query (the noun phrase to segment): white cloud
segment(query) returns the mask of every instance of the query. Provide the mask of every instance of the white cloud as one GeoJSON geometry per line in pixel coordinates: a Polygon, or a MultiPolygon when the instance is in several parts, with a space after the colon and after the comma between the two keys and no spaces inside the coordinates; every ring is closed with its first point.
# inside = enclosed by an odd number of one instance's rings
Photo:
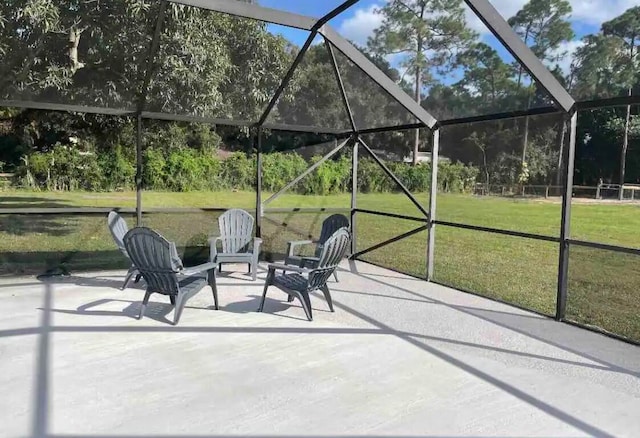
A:
{"type": "MultiPolygon", "coordinates": [[[[603,23],[621,14],[629,8],[640,5],[640,0],[569,0],[572,6],[572,22],[599,27],[603,23]]],[[[366,44],[367,39],[382,22],[382,17],[374,11],[385,1],[379,1],[378,3],[364,8],[355,9],[354,15],[343,22],[339,29],[342,35],[362,45],[366,44]]],[[[508,18],[515,15],[529,0],[489,0],[503,17],[508,18]]],[[[470,27],[482,35],[489,32],[484,25],[467,6],[466,18],[470,27]]]]}
{"type": "MultiPolygon", "coordinates": [[[[621,14],[629,8],[640,5],[640,0],[569,0],[572,7],[572,21],[599,27],[601,23],[609,20],[621,14]]],[[[502,16],[508,18],[514,15],[526,4],[528,0],[490,0],[494,7],[500,12],[502,16]]]]}
{"type": "Polygon", "coordinates": [[[343,21],[339,29],[341,35],[355,42],[360,45],[366,45],[368,37],[372,36],[374,30],[382,24],[382,16],[375,11],[381,6],[379,5],[375,4],[365,8],[356,9],[353,16],[343,21]]]}
{"type": "MultiPolygon", "coordinates": [[[[640,0],[569,0],[573,11],[570,19],[574,25],[593,26],[598,29],[602,23],[618,16],[631,7],[640,6],[640,0]]],[[[342,35],[360,45],[366,45],[368,38],[373,35],[374,30],[382,24],[382,17],[376,12],[387,0],[378,0],[375,4],[355,9],[353,15],[343,21],[339,29],[342,35]]],[[[529,0],[489,0],[503,17],[508,18],[516,14],[529,0]]],[[[568,73],[573,54],[583,43],[578,40],[563,43],[556,53],[568,53],[558,64],[564,73],[568,73]]],[[[488,36],[489,31],[481,21],[468,7],[464,6],[467,10],[466,17],[468,26],[479,34],[481,38],[488,36]]],[[[399,66],[402,56],[397,55],[388,57],[388,61],[399,68],[402,74],[407,70],[399,66]]],[[[406,79],[410,80],[410,75],[405,75],[406,79]]],[[[555,64],[548,67],[555,67],[555,64]]]]}

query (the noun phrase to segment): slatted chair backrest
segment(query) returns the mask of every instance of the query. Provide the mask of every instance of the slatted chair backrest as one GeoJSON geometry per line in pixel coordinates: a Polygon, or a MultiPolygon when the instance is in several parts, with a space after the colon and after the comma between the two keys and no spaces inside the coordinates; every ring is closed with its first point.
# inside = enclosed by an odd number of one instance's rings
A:
{"type": "Polygon", "coordinates": [[[220,236],[222,241],[222,252],[230,254],[243,252],[247,252],[249,245],[252,241],[253,235],[254,218],[247,212],[241,209],[230,209],[221,215],[218,220],[220,236]]]}
{"type": "Polygon", "coordinates": [[[334,233],[325,243],[322,250],[317,267],[309,274],[309,279],[308,286],[310,290],[314,290],[324,286],[337,267],[340,262],[344,257],[349,246],[350,240],[350,235],[347,227],[343,227],[334,233]]]}
{"type": "Polygon", "coordinates": [[[320,237],[318,240],[318,246],[316,247],[315,256],[318,257],[321,255],[323,247],[326,242],[335,232],[344,227],[348,228],[350,226],[349,219],[345,216],[341,214],[334,214],[325,219],[322,224],[321,232],[320,237]]]}
{"type": "Polygon", "coordinates": [[[115,211],[111,211],[108,216],[108,227],[113,238],[116,244],[122,253],[129,259],[129,255],[124,244],[124,237],[129,230],[127,223],[121,215],[115,211]]]}
{"type": "Polygon", "coordinates": [[[183,266],[178,256],[174,244],[168,241],[158,233],[146,227],[137,227],[129,231],[124,237],[124,245],[132,261],[146,281],[148,290],[167,295],[176,295],[178,291],[178,282],[177,273],[183,266]]]}

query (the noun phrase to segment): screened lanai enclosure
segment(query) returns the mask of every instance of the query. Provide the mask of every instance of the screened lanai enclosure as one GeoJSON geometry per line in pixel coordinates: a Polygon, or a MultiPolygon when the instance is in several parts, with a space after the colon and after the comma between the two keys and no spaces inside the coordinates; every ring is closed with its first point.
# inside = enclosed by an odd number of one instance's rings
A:
{"type": "MultiPolygon", "coordinates": [[[[332,24],[359,4],[358,0],[326,2],[326,16],[312,18],[288,10],[265,7],[262,2],[230,0],[119,1],[107,2],[70,2],[69,9],[4,5],[0,22],[0,105],[13,115],[29,112],[42,120],[57,120],[64,112],[73,118],[74,129],[99,126],[98,138],[113,138],[114,150],[101,149],[101,139],[89,148],[74,138],[56,139],[59,149],[45,150],[38,161],[24,162],[23,185],[40,190],[0,198],[0,254],[2,274],[84,271],[127,267],[108,235],[104,220],[108,212],[117,208],[131,224],[153,227],[178,244],[186,260],[207,258],[207,237],[214,231],[217,217],[228,208],[242,208],[255,215],[257,236],[264,239],[263,259],[282,260],[287,241],[318,237],[322,220],[338,212],[351,218],[351,258],[508,303],[561,320],[588,326],[633,341],[640,341],[640,237],[633,221],[640,211],[634,204],[638,185],[583,181],[584,166],[575,171],[576,150],[599,133],[579,128],[579,118],[594,120],[601,112],[636,111],[637,95],[618,90],[576,92],[546,60],[541,60],[489,0],[465,0],[460,7],[467,20],[508,69],[526,93],[514,98],[482,80],[501,71],[484,57],[480,46],[465,53],[478,61],[474,71],[461,79],[465,66],[454,70],[456,87],[432,86],[428,93],[418,88],[418,104],[408,67],[350,42],[332,24]],[[52,160],[75,147],[81,152],[70,166],[89,170],[93,164],[129,159],[136,167],[112,167],[122,182],[93,191],[78,179],[56,179],[52,160]],[[156,146],[175,140],[175,126],[181,126],[179,153],[162,157],[156,146]],[[222,138],[240,145],[235,153],[202,146],[222,138]],[[216,156],[208,164],[193,166],[196,155],[216,156]],[[82,189],[73,201],[64,190],[82,189]],[[607,206],[597,211],[588,209],[598,201],[607,206]],[[410,166],[411,157],[421,157],[421,164],[410,166]],[[507,144],[500,153],[494,152],[496,143],[507,144]]],[[[595,156],[586,160],[597,169],[600,158],[595,156]]]]}

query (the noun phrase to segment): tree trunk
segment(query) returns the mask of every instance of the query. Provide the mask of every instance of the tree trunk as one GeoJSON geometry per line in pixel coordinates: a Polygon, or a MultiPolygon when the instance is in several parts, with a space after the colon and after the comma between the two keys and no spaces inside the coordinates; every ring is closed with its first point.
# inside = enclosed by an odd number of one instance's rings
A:
{"type": "MultiPolygon", "coordinates": [[[[631,111],[631,107],[629,104],[626,108],[626,115],[624,129],[623,139],[620,162],[620,178],[619,182],[620,186],[619,195],[619,200],[623,200],[624,190],[623,186],[625,181],[626,163],[626,157],[628,148],[629,138],[630,121],[631,111]]],[[[628,91],[628,95],[632,96],[633,89],[629,87],[628,91]]]]}
{"type": "Polygon", "coordinates": [[[526,155],[528,146],[529,136],[529,116],[525,117],[524,135],[523,139],[522,158],[522,164],[523,168],[526,161],[526,155]]]}
{"type": "MultiPolygon", "coordinates": [[[[420,142],[420,129],[416,129],[415,132],[413,150],[413,154],[412,163],[414,166],[418,164],[418,157],[420,142]]],[[[415,98],[417,103],[421,105],[421,90],[422,72],[420,66],[417,69],[416,75],[415,98]]]]}
{"type": "Polygon", "coordinates": [[[72,27],[69,32],[69,41],[68,56],[70,65],[73,73],[80,69],[84,67],[83,63],[79,61],[78,49],[81,35],[83,31],[72,27]]]}
{"type": "Polygon", "coordinates": [[[564,171],[563,167],[564,155],[565,139],[568,129],[568,125],[566,121],[562,121],[562,128],[559,141],[559,154],[557,164],[557,168],[556,185],[558,186],[562,185],[562,179],[564,171]]]}
{"type": "Polygon", "coordinates": [[[490,174],[488,168],[487,162],[486,151],[483,147],[481,150],[483,155],[483,165],[485,173],[485,185],[486,187],[485,189],[487,196],[490,192],[490,174]]]}
{"type": "MultiPolygon", "coordinates": [[[[416,37],[417,42],[416,51],[416,60],[415,93],[414,97],[419,106],[421,104],[422,74],[422,64],[421,59],[424,46],[423,38],[420,31],[418,31],[416,37]]],[[[420,142],[420,130],[416,128],[414,139],[412,163],[415,167],[418,163],[418,157],[420,142]]],[[[421,4],[420,16],[419,14],[421,22],[424,18],[426,9],[426,2],[421,4]]]]}

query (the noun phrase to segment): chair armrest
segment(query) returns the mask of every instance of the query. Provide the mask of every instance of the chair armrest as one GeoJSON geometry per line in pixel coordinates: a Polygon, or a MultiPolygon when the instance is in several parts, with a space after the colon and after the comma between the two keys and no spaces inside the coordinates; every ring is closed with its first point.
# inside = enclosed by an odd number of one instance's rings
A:
{"type": "Polygon", "coordinates": [[[273,263],[268,265],[268,270],[271,272],[278,270],[286,271],[295,272],[302,274],[307,274],[311,272],[312,272],[312,270],[292,265],[289,265],[277,263],[273,263]]]}
{"type": "Polygon", "coordinates": [[[209,271],[216,268],[216,264],[212,262],[209,262],[199,265],[193,267],[185,268],[178,272],[178,275],[186,276],[190,276],[209,271]]]}
{"type": "Polygon", "coordinates": [[[174,242],[171,242],[170,250],[171,254],[171,261],[173,265],[173,268],[179,270],[183,269],[184,267],[183,263],[179,256],[176,246],[174,242]]]}
{"type": "MultiPolygon", "coordinates": [[[[300,266],[303,267],[307,267],[308,262],[312,265],[318,266],[317,265],[319,262],[320,258],[318,257],[311,256],[307,257],[303,256],[300,261],[300,266]]],[[[310,266],[313,267],[315,266],[310,266]]]]}
{"type": "Polygon", "coordinates": [[[294,256],[294,250],[296,247],[313,243],[313,241],[309,240],[303,240],[301,241],[289,241],[287,244],[287,255],[290,256],[294,256]]]}
{"type": "Polygon", "coordinates": [[[216,254],[217,256],[217,243],[222,240],[222,236],[217,236],[215,237],[209,237],[208,241],[210,248],[210,261],[214,261],[216,254]]]}

